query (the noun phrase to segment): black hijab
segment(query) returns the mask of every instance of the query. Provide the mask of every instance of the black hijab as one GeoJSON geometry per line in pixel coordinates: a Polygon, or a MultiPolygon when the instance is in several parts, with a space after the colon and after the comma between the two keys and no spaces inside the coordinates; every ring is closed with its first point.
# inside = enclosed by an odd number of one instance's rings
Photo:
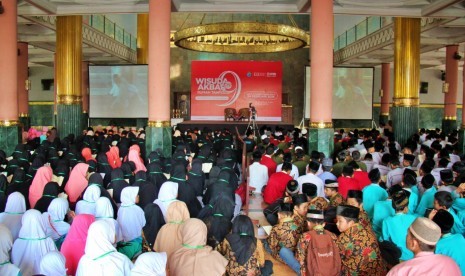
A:
{"type": "Polygon", "coordinates": [[[124,188],[129,186],[129,185],[124,179],[124,174],[122,169],[120,168],[115,168],[111,173],[111,181],[108,187],[108,189],[113,189],[113,198],[116,203],[121,203],[121,193],[124,188]]]}
{"type": "Polygon", "coordinates": [[[186,169],[182,163],[177,163],[173,168],[173,173],[170,178],[170,181],[178,183],[178,200],[183,201],[187,206],[189,210],[190,217],[197,217],[202,207],[196,196],[193,188],[187,183],[186,178],[186,169]]]}
{"type": "Polygon", "coordinates": [[[47,161],[49,162],[52,168],[52,169],[56,169],[59,159],[58,153],[56,149],[52,148],[51,147],[48,151],[48,157],[47,161]]]}
{"type": "Polygon", "coordinates": [[[215,248],[218,244],[222,242],[226,236],[230,231],[232,227],[231,219],[233,215],[234,209],[234,203],[228,200],[227,197],[219,198],[218,199],[213,207],[213,215],[204,219],[204,223],[206,224],[208,232],[207,237],[207,244],[215,248]]]}
{"type": "Polygon", "coordinates": [[[226,238],[229,243],[238,263],[243,266],[248,261],[255,251],[256,247],[257,241],[254,235],[254,228],[253,224],[251,220],[248,216],[242,215],[238,215],[234,220],[232,226],[232,233],[226,236],[226,238]]]}
{"type": "Polygon", "coordinates": [[[22,155],[25,150],[26,152],[26,145],[21,143],[22,144],[17,144],[13,153],[12,154],[13,159],[19,160],[20,156],[22,155]]]}
{"type": "Polygon", "coordinates": [[[159,162],[158,161],[156,162],[152,162],[147,165],[147,179],[152,183],[159,189],[164,182],[166,182],[167,179],[162,170],[162,168],[159,162]]]}
{"type": "Polygon", "coordinates": [[[30,207],[30,204],[28,199],[29,197],[29,184],[30,182],[26,180],[26,175],[25,171],[21,168],[17,168],[14,173],[11,181],[7,188],[6,194],[8,197],[11,193],[15,192],[19,192],[24,196],[26,200],[25,199],[27,209],[31,208],[30,207]]]}
{"type": "MultiPolygon", "coordinates": [[[[123,178],[125,179],[129,179],[130,186],[131,184],[132,186],[135,181],[135,178],[133,174],[133,170],[131,165],[129,162],[126,162],[122,163],[121,167],[120,167],[123,173],[123,178]]],[[[133,161],[132,163],[134,164],[133,161]]]]}
{"type": "Polygon", "coordinates": [[[92,173],[89,178],[88,185],[81,195],[80,199],[82,199],[88,187],[93,185],[99,187],[100,189],[100,197],[104,197],[108,198],[112,206],[114,214],[117,214],[118,209],[116,203],[108,191],[104,188],[102,176],[98,173],[92,173]]]}
{"type": "Polygon", "coordinates": [[[3,212],[4,212],[7,200],[6,191],[8,184],[6,176],[2,174],[0,174],[0,213],[3,212]]]}
{"type": "Polygon", "coordinates": [[[98,164],[97,167],[97,171],[100,173],[104,173],[105,175],[103,179],[103,183],[104,187],[107,187],[111,180],[111,175],[112,167],[109,165],[108,160],[108,159],[105,153],[99,153],[97,156],[97,160],[98,164]]]}
{"type": "Polygon", "coordinates": [[[57,164],[56,168],[54,170],[54,174],[59,177],[63,177],[63,181],[61,187],[62,191],[69,179],[70,169],[68,163],[69,162],[65,159],[62,159],[58,161],[57,164]]]}
{"type": "Polygon", "coordinates": [[[155,185],[146,179],[146,172],[140,171],[138,172],[137,172],[135,178],[136,176],[135,186],[139,186],[139,201],[138,205],[143,209],[148,205],[153,202],[158,198],[158,194],[159,190],[155,185]]]}
{"type": "Polygon", "coordinates": [[[19,166],[20,166],[27,172],[29,169],[30,165],[29,161],[30,155],[29,151],[25,150],[20,154],[18,158],[19,166]]]}
{"type": "Polygon", "coordinates": [[[146,223],[143,229],[144,234],[146,239],[149,244],[150,248],[153,248],[153,246],[159,231],[165,223],[163,215],[158,205],[153,203],[149,203],[144,209],[144,212],[146,223]]]}
{"type": "Polygon", "coordinates": [[[13,159],[9,161],[7,167],[6,166],[7,176],[13,175],[18,168],[20,168],[19,161],[15,159],[13,159]]]}
{"type": "Polygon", "coordinates": [[[28,170],[27,177],[27,178],[32,180],[34,178],[37,171],[37,170],[45,164],[45,157],[44,159],[43,155],[37,155],[33,160],[31,165],[28,170]]]}
{"type": "Polygon", "coordinates": [[[192,167],[188,174],[188,178],[187,182],[193,189],[196,196],[203,196],[203,192],[205,185],[205,175],[202,170],[202,161],[199,159],[194,159],[192,163],[192,167]]]}
{"type": "Polygon", "coordinates": [[[47,212],[49,206],[53,199],[57,198],[59,191],[60,188],[57,182],[50,182],[45,185],[42,196],[37,202],[34,208],[42,213],[47,212]]]}

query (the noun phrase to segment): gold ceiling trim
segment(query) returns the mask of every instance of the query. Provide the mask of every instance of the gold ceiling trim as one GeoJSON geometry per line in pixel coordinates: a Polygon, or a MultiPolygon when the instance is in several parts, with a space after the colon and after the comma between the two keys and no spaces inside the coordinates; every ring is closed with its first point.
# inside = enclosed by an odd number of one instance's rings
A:
{"type": "Polygon", "coordinates": [[[301,48],[309,45],[310,37],[304,30],[292,26],[281,24],[254,22],[223,22],[210,24],[200,25],[179,30],[174,35],[174,44],[179,47],[195,51],[221,53],[258,53],[281,52],[301,48]]]}

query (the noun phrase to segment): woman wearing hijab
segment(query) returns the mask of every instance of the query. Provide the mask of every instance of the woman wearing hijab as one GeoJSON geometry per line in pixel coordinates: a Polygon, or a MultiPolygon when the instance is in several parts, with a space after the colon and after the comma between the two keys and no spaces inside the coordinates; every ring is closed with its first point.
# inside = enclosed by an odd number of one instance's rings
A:
{"type": "Polygon", "coordinates": [[[108,152],[106,152],[107,159],[110,166],[114,169],[121,167],[122,162],[121,161],[119,154],[119,148],[116,146],[112,146],[108,152]]]}
{"type": "Polygon", "coordinates": [[[70,169],[68,162],[66,159],[63,159],[59,160],[55,169],[54,170],[54,175],[56,175],[58,177],[62,177],[63,179],[60,186],[60,191],[63,191],[69,179],[70,169]]]}
{"type": "Polygon", "coordinates": [[[114,225],[106,221],[100,220],[102,221],[97,221],[92,224],[89,229],[85,249],[85,253],[80,260],[76,274],[78,276],[86,276],[90,275],[94,276],[117,275],[130,275],[133,264],[124,254],[117,252],[113,245],[115,241],[115,232],[114,225]]]}
{"type": "Polygon", "coordinates": [[[213,276],[222,275],[225,273],[228,262],[219,252],[215,251],[209,246],[206,245],[207,233],[207,229],[204,223],[200,220],[192,218],[185,222],[181,229],[182,241],[182,247],[173,253],[169,258],[168,265],[170,269],[170,275],[176,276],[183,275],[192,275],[213,276]]]}
{"type": "Polygon", "coordinates": [[[91,160],[96,161],[95,158],[93,158],[91,149],[87,147],[84,147],[81,152],[82,157],[84,158],[85,162],[87,162],[91,160]]]}
{"type": "Polygon", "coordinates": [[[96,185],[92,185],[88,186],[84,193],[83,199],[77,202],[75,210],[76,215],[83,214],[90,214],[95,216],[96,204],[97,200],[100,198],[101,192],[100,187],[96,185]]]}
{"type": "Polygon", "coordinates": [[[68,201],[62,198],[55,198],[50,204],[46,213],[42,214],[45,221],[46,235],[52,238],[59,251],[62,244],[70,228],[70,225],[64,221],[66,215],[69,209],[68,201]]]}
{"type": "Polygon", "coordinates": [[[134,172],[137,173],[138,171],[142,171],[146,172],[147,170],[140,155],[140,149],[138,145],[134,145],[130,147],[128,155],[128,160],[134,162],[134,163],[136,166],[136,168],[134,172]]]}
{"type": "Polygon", "coordinates": [[[118,251],[126,255],[131,259],[133,258],[142,251],[142,228],[145,226],[146,222],[143,210],[135,204],[138,202],[138,197],[139,187],[125,187],[121,194],[121,205],[118,211],[117,220],[119,225],[120,225],[123,238],[123,243],[118,244],[118,251]]]}
{"type": "Polygon", "coordinates": [[[162,167],[159,162],[151,162],[147,167],[147,179],[152,183],[159,189],[164,182],[166,182],[167,179],[162,170],[162,167]]]}
{"type": "Polygon", "coordinates": [[[174,252],[182,246],[182,238],[181,234],[180,229],[185,221],[189,219],[189,213],[187,207],[185,203],[180,201],[176,201],[171,203],[168,208],[167,218],[167,222],[160,230],[157,235],[153,249],[157,252],[166,252],[169,257],[174,252]]]}
{"type": "Polygon", "coordinates": [[[8,227],[13,237],[13,240],[16,240],[19,234],[22,225],[21,223],[22,217],[26,210],[25,197],[21,193],[17,192],[13,192],[10,196],[9,194],[4,213],[0,213],[0,222],[8,227]]]}
{"type": "Polygon", "coordinates": [[[201,198],[203,195],[203,193],[205,185],[205,179],[206,179],[205,175],[202,170],[202,161],[199,159],[194,159],[192,162],[192,167],[188,174],[188,178],[187,182],[193,189],[196,197],[201,198]]]}
{"type": "Polygon", "coordinates": [[[35,176],[29,189],[29,201],[31,208],[34,208],[36,203],[41,197],[43,193],[45,185],[51,181],[53,174],[52,168],[48,166],[42,166],[44,167],[39,168],[35,176]]]}
{"type": "Polygon", "coordinates": [[[37,155],[33,160],[31,166],[30,166],[26,175],[29,180],[31,180],[34,178],[37,171],[37,170],[45,164],[44,157],[41,155],[37,155]]]}
{"type": "Polygon", "coordinates": [[[13,238],[9,229],[4,225],[0,224],[0,275],[9,275],[16,276],[16,275],[20,276],[21,274],[19,268],[15,265],[11,263],[10,253],[13,243],[13,238]]]}
{"type": "Polygon", "coordinates": [[[135,181],[135,177],[133,171],[135,169],[135,165],[134,162],[124,162],[120,168],[122,169],[124,175],[124,179],[131,185],[133,185],[135,181]],[[134,169],[131,167],[134,166],[134,169]]]}
{"type": "Polygon", "coordinates": [[[6,176],[2,174],[0,174],[0,212],[4,212],[7,200],[6,190],[8,185],[8,182],[6,176]]]}
{"type": "Polygon", "coordinates": [[[114,210],[111,203],[109,199],[105,197],[101,197],[97,200],[96,204],[96,208],[95,215],[96,220],[105,220],[110,222],[114,224],[115,226],[116,238],[116,242],[118,242],[122,241],[122,236],[120,228],[118,223],[114,218],[114,210]]]}
{"type": "Polygon", "coordinates": [[[140,255],[137,259],[131,271],[131,276],[166,276],[167,253],[163,252],[159,253],[153,252],[148,252],[140,255]]]}
{"type": "Polygon", "coordinates": [[[52,252],[48,252],[45,256],[44,255],[40,262],[40,274],[44,275],[57,276],[64,276],[68,275],[67,272],[65,265],[66,260],[64,256],[58,251],[50,251],[52,252]]]}
{"type": "Polygon", "coordinates": [[[49,206],[52,201],[53,200],[58,197],[59,191],[59,187],[58,183],[54,182],[49,182],[44,187],[42,196],[37,202],[34,208],[42,213],[46,212],[49,206]]]}
{"type": "MultiPolygon", "coordinates": [[[[7,188],[6,194],[9,195],[14,192],[18,192],[22,194],[26,199],[28,199],[29,195],[29,183],[26,179],[25,171],[21,168],[17,168],[13,176],[10,183],[7,188]]],[[[29,209],[30,207],[29,201],[30,200],[26,200],[26,208],[29,209]]]]}
{"type": "Polygon", "coordinates": [[[94,216],[85,214],[74,216],[73,222],[67,235],[65,240],[62,245],[61,252],[66,259],[66,266],[68,275],[75,275],[79,261],[85,253],[85,247],[87,238],[88,230],[90,226],[95,220],[94,216]]]}
{"type": "Polygon", "coordinates": [[[158,198],[153,202],[159,206],[162,213],[165,221],[167,221],[167,211],[168,207],[172,202],[177,201],[178,191],[178,183],[170,181],[166,181],[161,187],[158,196],[158,198]]]}
{"type": "Polygon", "coordinates": [[[173,172],[169,180],[178,183],[178,200],[185,202],[188,208],[191,217],[196,217],[202,208],[200,203],[195,195],[194,189],[187,183],[186,178],[186,169],[183,164],[177,162],[173,168],[173,172]]]}
{"type": "Polygon", "coordinates": [[[65,187],[65,192],[67,193],[69,200],[71,206],[73,207],[76,202],[83,191],[84,191],[88,184],[87,173],[89,165],[85,163],[78,163],[72,170],[68,182],[65,187]]]}
{"type": "Polygon", "coordinates": [[[56,149],[49,149],[48,154],[47,153],[48,158],[47,160],[50,164],[52,168],[52,169],[56,169],[57,165],[58,165],[59,157],[58,153],[56,149]]]}
{"type": "Polygon", "coordinates": [[[136,177],[135,186],[139,186],[139,201],[138,205],[143,209],[144,209],[146,205],[153,203],[154,201],[158,196],[158,192],[159,192],[156,186],[152,183],[146,180],[146,173],[142,171],[140,171],[136,173],[136,177]]]}
{"type": "Polygon", "coordinates": [[[152,251],[154,247],[154,244],[160,230],[165,223],[162,212],[161,212],[160,208],[157,204],[151,203],[144,208],[144,215],[146,220],[146,224],[143,228],[142,236],[144,240],[143,246],[148,248],[143,249],[147,251],[152,251]]]}
{"type": "Polygon", "coordinates": [[[213,214],[203,220],[207,227],[208,232],[207,239],[207,244],[213,248],[216,248],[224,239],[227,234],[231,231],[232,225],[231,221],[233,217],[234,209],[234,203],[228,197],[220,194],[212,208],[213,214]]]}
{"type": "Polygon", "coordinates": [[[19,267],[23,275],[31,275],[40,273],[40,261],[44,255],[51,251],[57,250],[56,246],[51,238],[46,236],[44,222],[41,213],[33,208],[24,213],[22,220],[22,225],[18,239],[15,240],[12,251],[12,262],[19,267]]]}
{"type": "Polygon", "coordinates": [[[105,153],[99,153],[97,156],[97,163],[98,161],[97,168],[97,172],[101,174],[102,176],[106,181],[104,181],[104,187],[106,187],[111,179],[111,174],[112,168],[109,164],[108,162],[109,162],[105,153]]]}
{"type": "Polygon", "coordinates": [[[125,181],[124,176],[124,174],[121,168],[116,168],[118,169],[114,169],[111,173],[111,181],[108,187],[108,190],[117,204],[121,204],[121,193],[124,188],[129,186],[129,183],[125,181]]]}
{"type": "MultiPolygon", "coordinates": [[[[262,244],[254,235],[254,227],[250,218],[244,215],[239,215],[234,220],[232,229],[232,233],[227,236],[217,249],[228,261],[228,264],[226,268],[226,274],[231,275],[246,276],[250,274],[255,275],[264,275],[262,268],[265,267],[265,262],[264,249],[262,244]]],[[[267,271],[266,275],[270,275],[272,271],[267,271]]]]}

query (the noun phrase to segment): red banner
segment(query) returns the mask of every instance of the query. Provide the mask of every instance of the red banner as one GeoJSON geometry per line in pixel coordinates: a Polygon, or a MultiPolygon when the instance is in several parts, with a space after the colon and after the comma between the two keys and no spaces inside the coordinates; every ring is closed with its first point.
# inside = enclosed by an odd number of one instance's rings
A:
{"type": "Polygon", "coordinates": [[[192,61],[191,76],[191,120],[224,120],[224,112],[225,108],[233,108],[237,110],[244,108],[249,108],[249,104],[256,108],[256,121],[281,121],[282,87],[282,62],[247,61],[192,61]]]}

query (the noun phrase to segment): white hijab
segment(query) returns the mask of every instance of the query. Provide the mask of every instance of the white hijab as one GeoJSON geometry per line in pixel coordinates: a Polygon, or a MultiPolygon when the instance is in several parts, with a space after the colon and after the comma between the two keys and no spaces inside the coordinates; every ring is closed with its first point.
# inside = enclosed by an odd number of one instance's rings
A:
{"type": "Polygon", "coordinates": [[[121,205],[118,212],[117,220],[121,228],[122,235],[125,242],[131,241],[141,236],[142,230],[146,223],[144,212],[140,207],[136,205],[135,201],[139,191],[139,187],[134,186],[130,186],[123,189],[121,193],[121,205]]]}
{"type": "Polygon", "coordinates": [[[41,214],[38,210],[30,209],[23,214],[22,221],[22,225],[18,239],[14,242],[12,252],[12,262],[19,267],[23,275],[31,275],[40,273],[40,261],[44,255],[51,251],[57,250],[57,249],[52,239],[46,236],[44,222],[41,214]]]}
{"type": "Polygon", "coordinates": [[[90,214],[95,216],[96,202],[100,197],[101,193],[100,187],[96,185],[90,185],[92,186],[88,186],[83,196],[83,200],[80,200],[76,205],[75,211],[76,215],[83,214],[90,214]]]}
{"type": "Polygon", "coordinates": [[[168,207],[170,203],[177,200],[178,192],[178,183],[170,181],[165,181],[162,185],[159,191],[158,198],[153,202],[159,206],[162,213],[164,217],[165,221],[167,221],[166,215],[167,213],[168,207]]]}
{"type": "Polygon", "coordinates": [[[43,217],[45,221],[46,229],[46,235],[52,237],[53,240],[58,240],[62,236],[67,234],[69,230],[70,226],[68,223],[64,222],[65,216],[67,214],[69,207],[68,200],[61,198],[54,198],[51,202],[48,208],[47,212],[43,213],[43,217]]]}
{"type": "Polygon", "coordinates": [[[124,255],[116,251],[116,248],[112,245],[115,241],[115,228],[112,224],[104,220],[96,221],[89,227],[84,256],[81,257],[76,274],[76,276],[86,276],[90,275],[94,276],[115,275],[130,275],[130,271],[133,265],[131,261],[124,255]]]}
{"type": "Polygon", "coordinates": [[[6,225],[0,224],[0,275],[17,275],[20,271],[18,267],[10,263],[10,251],[12,247],[13,243],[13,239],[10,230],[5,226],[6,225]]]}
{"type": "Polygon", "coordinates": [[[165,252],[158,253],[156,252],[148,252],[140,255],[136,260],[135,265],[131,271],[131,276],[166,276],[166,272],[167,256],[165,252]]]}
{"type": "Polygon", "coordinates": [[[45,256],[44,255],[40,262],[40,273],[44,275],[57,276],[67,276],[66,272],[67,270],[65,266],[66,259],[65,258],[59,251],[50,251],[52,252],[48,252],[45,256]]]}
{"type": "Polygon", "coordinates": [[[98,220],[105,220],[115,225],[116,237],[116,242],[118,242],[122,240],[122,236],[120,228],[118,223],[114,218],[114,211],[110,201],[107,197],[101,197],[97,200],[96,205],[96,212],[95,219],[98,220]]]}
{"type": "Polygon", "coordinates": [[[17,192],[13,192],[13,193],[9,195],[6,203],[5,212],[0,213],[0,223],[3,223],[11,232],[12,238],[13,236],[13,241],[17,239],[21,226],[21,220],[23,215],[26,210],[25,198],[21,193],[17,192]]]}

